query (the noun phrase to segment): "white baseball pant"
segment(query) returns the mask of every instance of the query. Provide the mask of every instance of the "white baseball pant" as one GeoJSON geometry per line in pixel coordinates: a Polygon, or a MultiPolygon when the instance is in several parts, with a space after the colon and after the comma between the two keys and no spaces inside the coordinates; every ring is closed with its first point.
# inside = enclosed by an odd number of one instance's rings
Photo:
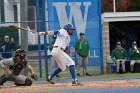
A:
{"type": "Polygon", "coordinates": [[[68,66],[73,65],[75,66],[75,62],[71,59],[71,57],[62,50],[59,48],[53,48],[51,54],[52,52],[52,55],[54,58],[56,62],[62,71],[64,71],[66,68],[66,66],[70,67],[68,66]]]}

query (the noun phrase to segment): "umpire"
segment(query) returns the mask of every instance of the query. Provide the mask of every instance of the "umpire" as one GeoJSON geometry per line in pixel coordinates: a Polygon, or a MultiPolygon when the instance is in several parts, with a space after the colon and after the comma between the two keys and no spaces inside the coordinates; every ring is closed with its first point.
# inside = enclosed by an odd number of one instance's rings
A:
{"type": "Polygon", "coordinates": [[[34,74],[34,72],[32,68],[29,64],[25,59],[26,54],[25,50],[21,49],[17,49],[13,58],[5,59],[0,61],[0,65],[3,69],[5,73],[0,77],[0,86],[4,84],[5,82],[9,80],[10,81],[16,82],[15,83],[15,85],[20,86],[28,86],[32,85],[32,80],[23,75],[20,74],[21,71],[25,68],[27,68],[30,73],[31,73],[31,77],[35,80],[37,80],[37,76],[38,75],[34,74]]]}

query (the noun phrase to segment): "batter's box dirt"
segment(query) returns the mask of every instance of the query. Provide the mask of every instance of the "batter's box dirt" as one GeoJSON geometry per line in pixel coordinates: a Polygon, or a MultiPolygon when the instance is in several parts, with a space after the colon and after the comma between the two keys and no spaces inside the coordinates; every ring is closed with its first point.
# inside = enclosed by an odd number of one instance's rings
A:
{"type": "Polygon", "coordinates": [[[117,88],[121,89],[122,87],[122,89],[133,88],[140,88],[140,79],[129,79],[125,80],[119,80],[103,81],[96,81],[84,82],[80,82],[84,85],[80,86],[82,85],[78,86],[72,86],[72,84],[70,83],[57,83],[53,85],[51,84],[34,84],[31,86],[25,86],[19,87],[12,85],[13,86],[8,85],[10,86],[0,86],[0,93],[21,93],[34,92],[47,91],[62,90],[67,90],[78,89],[82,88],[82,89],[86,88],[84,89],[91,88],[113,88],[111,89],[116,88],[117,90],[117,88]]]}

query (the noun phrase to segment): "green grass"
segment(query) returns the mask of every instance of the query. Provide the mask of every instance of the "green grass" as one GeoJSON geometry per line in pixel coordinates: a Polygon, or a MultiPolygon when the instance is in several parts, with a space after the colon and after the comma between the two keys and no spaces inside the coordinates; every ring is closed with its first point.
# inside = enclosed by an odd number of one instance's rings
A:
{"type": "MultiPolygon", "coordinates": [[[[124,78],[134,76],[139,76],[140,78],[140,73],[126,73],[124,74],[111,74],[103,75],[93,76],[91,77],[96,79],[97,78],[124,78]]],[[[71,76],[68,69],[66,69],[66,70],[62,72],[59,74],[61,78],[60,79],[67,79],[65,78],[70,78],[71,76]]],[[[46,77],[44,76],[46,76],[45,73],[46,75],[45,70],[45,66],[46,65],[42,64],[42,78],[39,78],[38,81],[44,81],[46,77]]],[[[39,76],[39,73],[38,64],[32,64],[32,66],[36,74],[39,76]]],[[[0,69],[0,75],[4,74],[3,73],[3,69],[1,67],[0,69]]],[[[59,79],[59,78],[54,77],[55,80],[59,80],[59,79]]]]}
{"type": "MultiPolygon", "coordinates": [[[[89,78],[97,79],[101,79],[114,78],[125,78],[133,76],[131,77],[135,76],[133,77],[140,77],[140,73],[126,73],[124,74],[111,74],[103,75],[93,76],[89,78]]],[[[58,78],[54,77],[54,80],[61,80],[71,78],[71,76],[68,70],[65,71],[60,74],[60,77],[62,78],[58,78]]],[[[40,81],[44,80],[42,81],[46,80],[44,78],[40,78],[39,81],[40,81]]],[[[80,76],[83,77],[85,76],[80,76]]]]}
{"type": "Polygon", "coordinates": [[[124,78],[133,76],[136,77],[134,76],[139,76],[140,78],[140,73],[127,73],[123,74],[112,74],[102,75],[92,77],[94,78],[124,78]]]}
{"type": "MultiPolygon", "coordinates": [[[[101,75],[93,76],[91,77],[96,79],[97,78],[120,78],[133,77],[133,76],[136,77],[140,77],[140,73],[127,73],[123,74],[113,74],[101,75]]],[[[71,77],[71,76],[68,70],[65,71],[60,74],[61,78],[61,79],[69,77],[71,77]]],[[[80,75],[82,76],[80,77],[86,77],[84,76],[80,75]]]]}
{"type": "Polygon", "coordinates": [[[3,72],[3,70],[0,66],[0,76],[3,72]]]}

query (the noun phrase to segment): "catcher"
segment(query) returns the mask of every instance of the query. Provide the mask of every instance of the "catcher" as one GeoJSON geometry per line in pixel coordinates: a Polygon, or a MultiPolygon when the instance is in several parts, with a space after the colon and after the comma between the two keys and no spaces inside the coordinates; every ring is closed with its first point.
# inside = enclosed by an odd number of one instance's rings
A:
{"type": "Polygon", "coordinates": [[[3,69],[5,73],[0,77],[0,86],[2,86],[5,82],[9,80],[10,81],[11,81],[15,82],[15,85],[20,86],[31,86],[32,84],[32,79],[31,79],[19,73],[22,71],[22,70],[26,68],[31,74],[31,78],[33,78],[35,80],[37,80],[37,76],[38,75],[34,74],[34,72],[32,68],[29,64],[25,59],[26,54],[25,50],[21,49],[17,49],[13,58],[11,58],[3,60],[0,61],[0,65],[3,69]]]}

